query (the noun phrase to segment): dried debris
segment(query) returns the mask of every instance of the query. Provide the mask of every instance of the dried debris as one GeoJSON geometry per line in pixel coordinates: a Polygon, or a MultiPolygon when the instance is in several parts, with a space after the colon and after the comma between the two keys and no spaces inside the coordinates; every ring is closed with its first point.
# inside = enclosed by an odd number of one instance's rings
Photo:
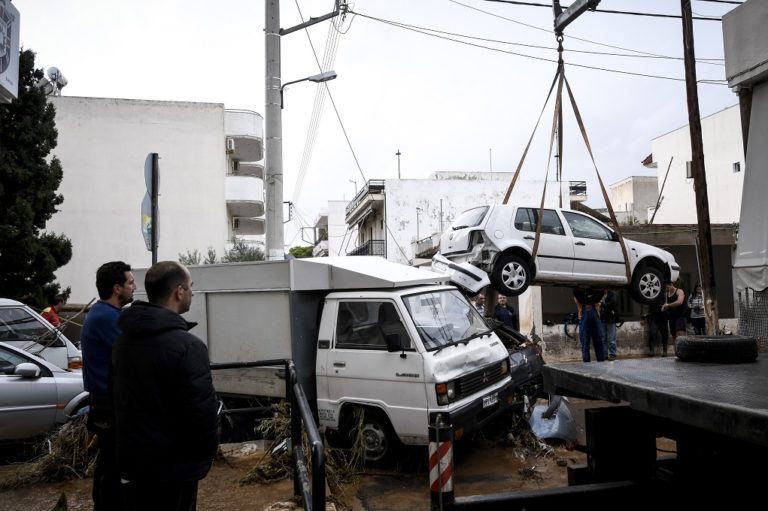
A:
{"type": "Polygon", "coordinates": [[[86,428],[86,416],[82,415],[74,418],[65,424],[42,442],[36,451],[45,453],[30,461],[18,464],[18,468],[12,472],[0,476],[0,489],[15,489],[29,484],[85,478],[91,476],[95,459],[95,449],[89,448],[90,434],[86,428]]]}

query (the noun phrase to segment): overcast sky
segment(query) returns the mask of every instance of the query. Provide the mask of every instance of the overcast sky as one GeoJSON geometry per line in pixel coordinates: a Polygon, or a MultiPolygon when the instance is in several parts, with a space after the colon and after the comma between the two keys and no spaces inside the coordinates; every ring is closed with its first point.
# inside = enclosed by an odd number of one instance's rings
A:
{"type": "MultiPolygon", "coordinates": [[[[285,200],[295,200],[300,216],[310,223],[327,200],[350,199],[365,180],[398,177],[397,149],[401,152],[401,177],[422,178],[436,171],[514,171],[555,76],[557,54],[550,9],[478,0],[355,0],[348,16],[282,37],[282,83],[319,73],[318,62],[331,60],[339,78],[327,84],[339,115],[327,97],[317,130],[310,129],[317,85],[307,82],[286,87],[283,115],[285,200]],[[296,184],[309,132],[314,132],[314,148],[299,191],[296,184]],[[325,55],[329,44],[336,50],[325,55]]],[[[63,95],[210,102],[264,113],[264,1],[134,0],[130,2],[82,0],[14,0],[21,15],[21,44],[37,53],[37,67],[58,66],[70,81],[63,95]]],[[[681,19],[587,12],[565,29],[565,60],[566,70],[595,153],[596,163],[607,185],[630,175],[653,175],[639,163],[651,150],[651,139],[688,124],[684,76],[681,19]],[[646,56],[632,58],[607,54],[646,56]]],[[[603,206],[593,170],[569,108],[565,110],[564,180],[587,180],[591,206],[603,206]]],[[[523,179],[542,179],[545,173],[552,106],[550,102],[524,166],[523,179]]],[[[281,26],[286,28],[332,11],[333,0],[281,1],[281,26]]],[[[695,21],[696,58],[723,59],[722,26],[720,21],[695,21]]],[[[597,9],[680,15],[680,2],[675,0],[603,0],[597,9]]],[[[699,84],[701,115],[706,116],[739,102],[726,85],[699,84]]],[[[694,15],[718,17],[737,6],[730,3],[693,0],[694,15]]],[[[722,59],[697,65],[698,80],[725,80],[722,59]]],[[[288,227],[285,243],[301,244],[295,230],[288,227]]]]}

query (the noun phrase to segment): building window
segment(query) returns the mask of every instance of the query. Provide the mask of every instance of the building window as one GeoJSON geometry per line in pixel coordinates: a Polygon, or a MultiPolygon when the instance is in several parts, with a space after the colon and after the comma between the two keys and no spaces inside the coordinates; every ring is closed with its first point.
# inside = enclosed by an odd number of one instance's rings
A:
{"type": "Polygon", "coordinates": [[[740,162],[737,162],[733,163],[733,172],[736,173],[742,172],[741,171],[741,166],[740,162]]]}
{"type": "Polygon", "coordinates": [[[686,178],[689,179],[693,178],[692,167],[692,161],[686,161],[686,178]]]}

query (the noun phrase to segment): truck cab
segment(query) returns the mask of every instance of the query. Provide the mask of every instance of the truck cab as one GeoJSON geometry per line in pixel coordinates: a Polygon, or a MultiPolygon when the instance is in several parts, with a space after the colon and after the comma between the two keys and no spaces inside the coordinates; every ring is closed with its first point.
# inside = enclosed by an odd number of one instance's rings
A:
{"type": "Polygon", "coordinates": [[[508,351],[457,287],[444,286],[422,286],[389,291],[343,292],[331,293],[326,297],[319,332],[316,370],[318,414],[321,426],[344,434],[346,429],[355,428],[354,412],[364,412],[363,436],[367,461],[378,461],[391,454],[391,445],[397,441],[412,445],[428,444],[427,427],[441,413],[445,422],[451,424],[458,438],[477,429],[511,405],[513,400],[508,351]]]}

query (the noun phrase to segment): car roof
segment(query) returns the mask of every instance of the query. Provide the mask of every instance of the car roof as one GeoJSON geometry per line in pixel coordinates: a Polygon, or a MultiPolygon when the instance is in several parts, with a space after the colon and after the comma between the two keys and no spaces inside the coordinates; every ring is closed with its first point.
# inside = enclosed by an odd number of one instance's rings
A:
{"type": "Polygon", "coordinates": [[[0,298],[0,306],[17,306],[24,305],[24,304],[15,300],[6,298],[0,298]]]}
{"type": "Polygon", "coordinates": [[[0,347],[27,357],[51,370],[53,372],[60,373],[62,372],[67,373],[69,372],[50,362],[25,350],[3,342],[0,342],[0,347]]]}

